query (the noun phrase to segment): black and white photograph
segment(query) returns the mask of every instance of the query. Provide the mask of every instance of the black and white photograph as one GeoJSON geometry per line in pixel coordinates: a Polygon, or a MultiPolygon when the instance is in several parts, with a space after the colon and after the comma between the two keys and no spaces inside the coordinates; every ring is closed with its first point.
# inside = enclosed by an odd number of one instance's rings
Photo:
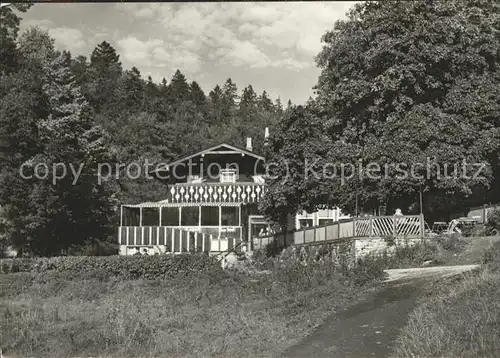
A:
{"type": "Polygon", "coordinates": [[[154,2],[46,1],[0,2],[0,358],[270,357],[297,358],[500,357],[500,4],[499,0],[154,2]]]}

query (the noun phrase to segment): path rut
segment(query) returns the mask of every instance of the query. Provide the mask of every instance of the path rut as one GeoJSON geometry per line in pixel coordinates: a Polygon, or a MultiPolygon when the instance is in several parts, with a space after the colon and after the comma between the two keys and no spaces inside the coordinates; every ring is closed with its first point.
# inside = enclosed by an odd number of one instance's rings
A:
{"type": "Polygon", "coordinates": [[[415,308],[418,299],[426,286],[436,278],[458,274],[474,269],[478,265],[465,265],[463,266],[452,266],[396,270],[387,270],[389,277],[380,290],[345,310],[337,312],[331,316],[314,332],[297,345],[291,347],[284,353],[285,357],[385,357],[391,355],[392,345],[396,338],[400,329],[406,324],[409,313],[415,308]]]}

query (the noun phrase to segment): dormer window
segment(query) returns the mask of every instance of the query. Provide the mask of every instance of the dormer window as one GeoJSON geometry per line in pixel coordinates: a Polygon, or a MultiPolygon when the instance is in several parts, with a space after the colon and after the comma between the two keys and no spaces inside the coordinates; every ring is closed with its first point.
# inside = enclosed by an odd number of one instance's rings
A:
{"type": "Polygon", "coordinates": [[[188,183],[200,183],[202,182],[202,178],[198,175],[191,175],[189,176],[188,177],[188,183]]]}
{"type": "Polygon", "coordinates": [[[234,169],[221,169],[220,174],[220,182],[223,183],[235,183],[236,181],[236,170],[234,169]]]}

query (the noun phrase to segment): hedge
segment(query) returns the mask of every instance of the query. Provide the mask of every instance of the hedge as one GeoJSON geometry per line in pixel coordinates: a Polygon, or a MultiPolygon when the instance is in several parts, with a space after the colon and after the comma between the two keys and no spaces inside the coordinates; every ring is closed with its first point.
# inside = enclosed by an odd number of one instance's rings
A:
{"type": "Polygon", "coordinates": [[[125,256],[69,256],[46,258],[17,258],[0,260],[0,273],[5,274],[19,272],[43,273],[50,271],[62,273],[66,276],[85,276],[97,272],[105,273],[107,276],[125,279],[143,279],[152,280],[194,275],[221,270],[221,266],[216,259],[205,254],[182,254],[180,255],[125,256]]]}

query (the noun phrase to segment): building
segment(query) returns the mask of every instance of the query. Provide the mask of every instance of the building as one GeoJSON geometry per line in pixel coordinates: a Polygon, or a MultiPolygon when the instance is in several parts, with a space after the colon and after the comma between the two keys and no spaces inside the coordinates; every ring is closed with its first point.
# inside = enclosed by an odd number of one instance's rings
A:
{"type": "MultiPolygon", "coordinates": [[[[265,235],[270,233],[270,229],[263,216],[259,215],[258,204],[265,192],[265,158],[253,151],[251,138],[247,138],[247,147],[243,148],[223,143],[179,159],[150,173],[170,188],[168,197],[158,202],[148,202],[135,205],[122,205],[120,211],[120,226],[118,232],[118,238],[121,255],[132,255],[138,252],[152,254],[167,252],[177,253],[199,251],[217,253],[236,247],[248,248],[247,244],[254,235],[265,235]]],[[[300,213],[293,224],[297,229],[303,225],[323,225],[325,220],[332,221],[338,219],[341,214],[339,210],[323,210],[314,214],[300,213]]]]}

